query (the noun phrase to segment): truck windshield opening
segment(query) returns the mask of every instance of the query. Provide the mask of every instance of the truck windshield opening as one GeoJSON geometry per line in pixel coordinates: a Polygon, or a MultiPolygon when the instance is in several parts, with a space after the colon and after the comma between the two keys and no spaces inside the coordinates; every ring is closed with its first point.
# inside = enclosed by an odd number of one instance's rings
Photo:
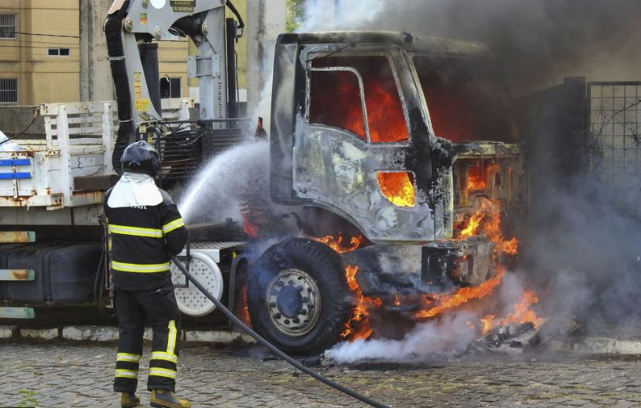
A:
{"type": "Polygon", "coordinates": [[[439,58],[416,56],[413,61],[428,108],[431,122],[436,136],[457,142],[468,141],[497,141],[506,142],[511,140],[511,127],[502,93],[496,84],[490,65],[481,63],[476,59],[448,58],[439,58]]]}

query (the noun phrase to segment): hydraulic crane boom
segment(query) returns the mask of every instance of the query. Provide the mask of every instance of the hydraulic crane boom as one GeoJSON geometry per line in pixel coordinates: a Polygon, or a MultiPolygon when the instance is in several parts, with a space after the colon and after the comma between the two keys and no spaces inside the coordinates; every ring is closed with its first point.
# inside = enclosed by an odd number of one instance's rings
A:
{"type": "Polygon", "coordinates": [[[158,64],[158,44],[153,42],[161,40],[166,33],[190,37],[198,47],[198,56],[189,58],[189,76],[199,78],[200,98],[200,119],[224,119],[228,117],[228,95],[234,94],[228,88],[229,71],[236,68],[228,66],[228,40],[242,36],[243,23],[233,5],[225,0],[208,1],[182,0],[115,0],[110,9],[105,25],[105,29],[112,74],[116,90],[120,125],[113,160],[114,169],[120,169],[120,158],[125,147],[143,133],[140,128],[145,122],[161,119],[160,94],[158,64]],[[227,27],[225,19],[225,4],[239,17],[240,24],[227,27]]]}

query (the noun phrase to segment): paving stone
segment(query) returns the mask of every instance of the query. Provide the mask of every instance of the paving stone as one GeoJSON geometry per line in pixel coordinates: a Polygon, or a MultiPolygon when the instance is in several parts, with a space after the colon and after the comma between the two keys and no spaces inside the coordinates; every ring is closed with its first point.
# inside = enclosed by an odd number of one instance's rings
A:
{"type": "Polygon", "coordinates": [[[638,404],[635,402],[628,401],[624,400],[620,400],[616,405],[613,405],[613,408],[625,408],[638,407],[638,404]]]}
{"type": "MultiPolygon", "coordinates": [[[[393,407],[479,407],[483,406],[494,407],[610,407],[627,408],[641,405],[641,393],[630,391],[639,387],[641,365],[636,361],[609,361],[595,357],[582,359],[562,355],[554,360],[528,362],[499,359],[481,362],[465,360],[441,364],[437,370],[432,366],[418,364],[378,367],[347,366],[321,366],[314,369],[333,380],[393,407]]],[[[263,407],[267,408],[294,407],[363,407],[366,406],[296,371],[282,361],[263,361],[257,358],[239,357],[238,349],[184,343],[181,352],[177,387],[179,395],[192,399],[194,407],[263,407]]],[[[34,392],[42,407],[80,407],[119,408],[118,395],[110,390],[114,368],[115,345],[106,343],[52,343],[17,342],[0,342],[0,393],[2,406],[18,406],[22,401],[19,390],[26,389],[34,392]]],[[[144,404],[148,403],[149,394],[145,389],[149,350],[147,345],[141,364],[140,393],[144,404]]]]}

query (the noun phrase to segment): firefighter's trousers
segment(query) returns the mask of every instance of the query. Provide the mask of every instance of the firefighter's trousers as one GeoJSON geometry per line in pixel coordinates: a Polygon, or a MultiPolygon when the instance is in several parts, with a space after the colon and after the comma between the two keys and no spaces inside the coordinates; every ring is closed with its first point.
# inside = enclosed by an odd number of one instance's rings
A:
{"type": "Polygon", "coordinates": [[[137,388],[139,363],[143,349],[143,336],[145,324],[150,325],[153,331],[152,350],[149,363],[148,390],[158,389],[175,391],[175,383],[178,354],[180,322],[180,315],[173,288],[144,291],[125,291],[117,288],[114,295],[114,305],[119,324],[119,339],[114,386],[114,392],[135,392],[137,388]]]}

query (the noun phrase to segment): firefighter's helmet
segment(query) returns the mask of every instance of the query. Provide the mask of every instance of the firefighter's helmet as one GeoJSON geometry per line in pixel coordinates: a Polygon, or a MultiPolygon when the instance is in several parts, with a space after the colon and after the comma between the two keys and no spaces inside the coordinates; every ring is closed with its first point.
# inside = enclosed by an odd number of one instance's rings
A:
{"type": "Polygon", "coordinates": [[[141,173],[149,175],[155,178],[159,176],[161,169],[160,157],[154,148],[148,143],[144,141],[138,141],[128,146],[125,150],[121,159],[123,172],[141,173]]]}

